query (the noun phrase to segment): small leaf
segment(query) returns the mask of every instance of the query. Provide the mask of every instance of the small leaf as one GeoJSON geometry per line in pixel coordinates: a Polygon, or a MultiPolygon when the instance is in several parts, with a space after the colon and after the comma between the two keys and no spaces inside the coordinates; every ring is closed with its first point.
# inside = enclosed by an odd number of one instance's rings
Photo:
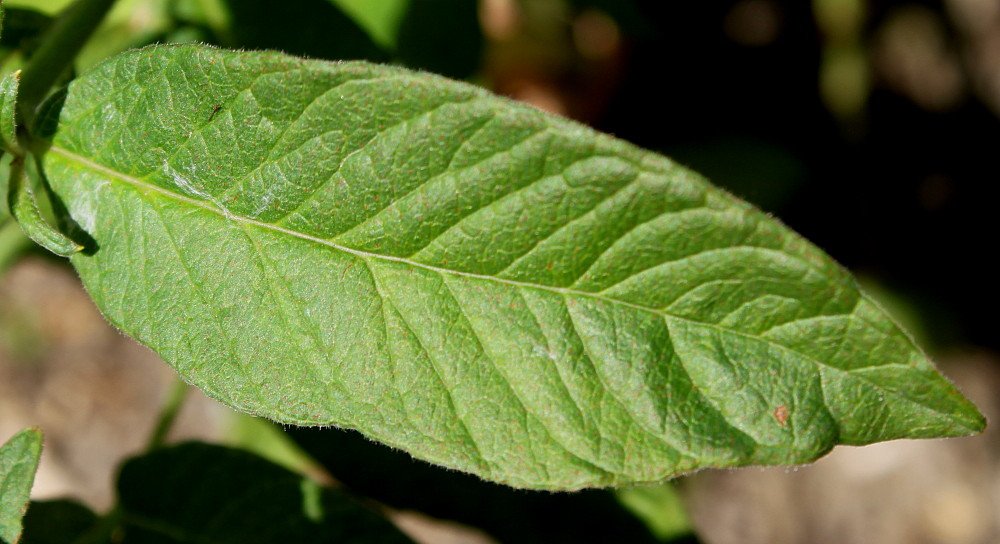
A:
{"type": "Polygon", "coordinates": [[[205,444],[190,443],[158,450],[124,464],[118,484],[120,506],[124,522],[124,543],[164,542],[202,542],[244,544],[284,542],[308,543],[406,543],[411,541],[389,522],[346,496],[246,452],[205,444]]]}
{"type": "Polygon", "coordinates": [[[23,168],[12,166],[9,180],[8,197],[10,212],[26,235],[39,245],[60,256],[68,257],[82,250],[82,246],[73,241],[49,224],[41,214],[23,168]]]}
{"type": "Polygon", "coordinates": [[[275,53],[237,53],[184,44],[148,48],[114,57],[70,85],[63,108],[48,107],[52,142],[44,163],[55,194],[98,249],[71,259],[107,319],[154,349],[189,381],[232,407],[286,423],[351,427],[423,459],[516,486],[565,489],[658,481],[698,468],[812,461],[838,443],[863,444],[886,439],[968,435],[984,428],[983,417],[835,261],[772,218],[663,157],[471,86],[393,67],[303,60],[275,53]]]}
{"type": "Polygon", "coordinates": [[[396,34],[401,20],[411,0],[328,0],[338,6],[362,27],[374,41],[387,50],[392,50],[396,48],[396,34]]]}
{"type": "Polygon", "coordinates": [[[9,73],[0,80],[0,148],[16,153],[20,151],[17,144],[16,105],[18,86],[20,76],[20,70],[9,73]]]}
{"type": "Polygon", "coordinates": [[[16,434],[0,447],[0,544],[15,544],[19,541],[22,531],[22,522],[28,506],[30,494],[40,458],[42,442],[42,434],[37,428],[30,428],[16,434]]]}
{"type": "Polygon", "coordinates": [[[693,534],[693,528],[681,497],[677,490],[671,482],[650,486],[637,486],[615,490],[615,493],[619,501],[645,523],[651,532],[661,541],[669,541],[693,534]]]}

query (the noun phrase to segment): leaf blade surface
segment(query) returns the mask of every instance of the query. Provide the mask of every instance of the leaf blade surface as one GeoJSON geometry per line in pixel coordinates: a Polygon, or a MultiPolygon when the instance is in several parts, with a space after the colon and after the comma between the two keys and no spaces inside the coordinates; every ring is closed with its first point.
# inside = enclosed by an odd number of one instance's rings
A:
{"type": "Polygon", "coordinates": [[[430,461],[523,487],[567,488],[655,481],[698,467],[806,462],[838,443],[858,444],[894,438],[969,434],[982,428],[982,418],[895,324],[858,290],[849,273],[788,228],[668,160],[569,122],[434,76],[360,63],[323,63],[268,53],[232,53],[193,45],[150,48],[118,56],[71,85],[44,163],[54,190],[97,248],[72,260],[108,320],[155,349],[189,381],[235,408],[288,423],[349,426],[430,461]]]}
{"type": "Polygon", "coordinates": [[[16,434],[0,447],[0,542],[16,544],[20,539],[23,527],[23,520],[30,498],[30,494],[41,455],[42,439],[41,432],[35,428],[30,428],[16,434]]]}

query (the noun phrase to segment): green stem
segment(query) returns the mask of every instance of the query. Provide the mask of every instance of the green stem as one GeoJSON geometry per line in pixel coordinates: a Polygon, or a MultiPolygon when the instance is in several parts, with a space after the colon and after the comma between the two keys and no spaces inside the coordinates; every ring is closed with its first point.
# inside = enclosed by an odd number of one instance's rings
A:
{"type": "Polygon", "coordinates": [[[115,0],[77,0],[60,14],[45,34],[43,40],[30,59],[22,73],[19,94],[19,110],[24,124],[29,125],[33,120],[36,108],[47,95],[72,62],[86,41],[91,36],[112,6],[115,0]]]}
{"type": "Polygon", "coordinates": [[[147,451],[151,451],[162,447],[166,436],[173,424],[181,407],[189,389],[187,384],[177,377],[174,381],[166,401],[162,408],[157,422],[149,441],[147,445],[147,451]]]}

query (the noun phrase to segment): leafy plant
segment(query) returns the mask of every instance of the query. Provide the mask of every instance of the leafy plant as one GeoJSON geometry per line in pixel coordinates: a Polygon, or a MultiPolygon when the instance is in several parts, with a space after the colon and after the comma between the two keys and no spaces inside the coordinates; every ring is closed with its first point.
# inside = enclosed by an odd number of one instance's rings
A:
{"type": "MultiPolygon", "coordinates": [[[[155,350],[184,380],[237,410],[285,424],[350,428],[423,460],[517,488],[568,490],[659,482],[698,468],[810,462],[839,444],[977,434],[985,419],[835,261],[777,221],[660,155],[457,81],[396,66],[311,60],[274,52],[232,51],[198,44],[156,45],[115,55],[61,86],[76,51],[98,25],[112,1],[78,0],[54,20],[19,72],[10,72],[0,87],[0,139],[7,154],[10,217],[37,243],[70,260],[98,307],[113,325],[155,350]]],[[[127,462],[118,483],[119,506],[104,518],[91,517],[63,539],[252,542],[292,534],[299,540],[392,541],[405,538],[344,495],[239,451],[201,444],[161,448],[169,409],[149,453],[127,462]]],[[[373,33],[363,43],[391,59],[433,58],[405,49],[406,17],[419,3],[398,2],[383,19],[359,18],[373,33]]],[[[31,478],[7,468],[7,455],[21,466],[32,458],[13,440],[4,450],[3,479],[26,490],[31,478]]],[[[340,435],[328,430],[294,437],[318,459],[340,435]]],[[[24,497],[0,518],[6,541],[17,541],[24,497]]],[[[37,505],[39,516],[65,517],[78,506],[37,505]]],[[[242,37],[280,48],[292,33],[242,37]]],[[[329,2],[315,7],[341,23],[354,20],[329,2]]],[[[236,17],[261,16],[243,3],[229,3],[236,17]]]]}

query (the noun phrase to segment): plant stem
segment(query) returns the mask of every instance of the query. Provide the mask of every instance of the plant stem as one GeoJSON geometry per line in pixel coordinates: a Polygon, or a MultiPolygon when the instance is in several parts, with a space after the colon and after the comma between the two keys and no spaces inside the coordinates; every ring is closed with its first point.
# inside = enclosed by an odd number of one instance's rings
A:
{"type": "Polygon", "coordinates": [[[149,441],[147,445],[147,451],[151,451],[162,447],[166,436],[173,424],[186,396],[189,389],[188,385],[178,377],[176,377],[170,391],[167,399],[160,412],[158,420],[149,441]]]}
{"type": "Polygon", "coordinates": [[[116,0],[78,0],[62,11],[45,34],[41,43],[22,72],[19,94],[19,109],[24,125],[30,125],[33,120],[36,108],[47,95],[72,62],[83,45],[96,29],[116,0]]]}

